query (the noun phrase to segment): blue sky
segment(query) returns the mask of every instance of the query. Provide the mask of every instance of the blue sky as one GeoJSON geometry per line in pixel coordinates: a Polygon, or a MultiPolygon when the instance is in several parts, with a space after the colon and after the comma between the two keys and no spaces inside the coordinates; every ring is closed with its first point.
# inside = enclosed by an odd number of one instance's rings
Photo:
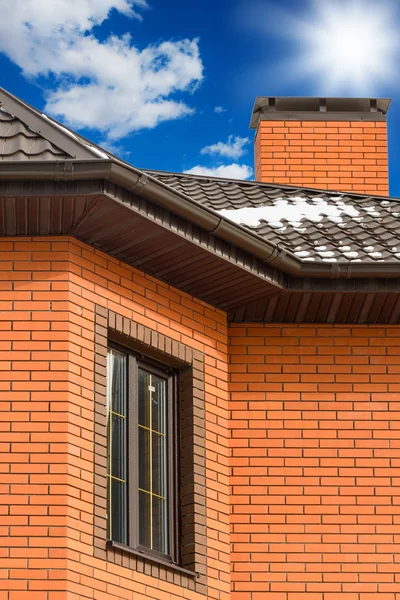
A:
{"type": "Polygon", "coordinates": [[[378,4],[368,0],[279,0],[203,0],[197,3],[181,0],[14,0],[0,0],[0,85],[21,98],[61,120],[96,142],[105,145],[138,167],[182,172],[197,167],[218,175],[250,177],[253,164],[253,132],[247,128],[256,95],[324,95],[387,96],[393,98],[389,116],[389,152],[392,194],[400,197],[400,175],[396,174],[400,155],[400,90],[398,86],[400,19],[392,3],[386,0],[378,4]]]}

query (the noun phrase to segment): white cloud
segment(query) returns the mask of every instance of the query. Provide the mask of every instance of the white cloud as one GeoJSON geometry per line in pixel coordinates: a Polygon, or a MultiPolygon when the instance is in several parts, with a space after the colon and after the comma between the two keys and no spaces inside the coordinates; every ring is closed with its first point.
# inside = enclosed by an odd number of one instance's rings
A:
{"type": "Polygon", "coordinates": [[[246,152],[245,146],[250,143],[249,137],[244,138],[237,136],[230,135],[226,143],[221,142],[208,146],[204,147],[201,151],[202,155],[208,154],[213,155],[217,155],[221,156],[235,159],[239,158],[245,154],[246,152]]]}
{"type": "Polygon", "coordinates": [[[56,89],[48,94],[45,110],[54,116],[63,118],[70,126],[95,128],[104,132],[108,140],[114,140],[136,130],[155,127],[160,122],[192,114],[193,109],[176,96],[183,92],[192,92],[203,78],[203,69],[197,39],[160,42],[140,50],[134,46],[130,34],[119,37],[112,35],[103,41],[96,38],[92,29],[107,19],[112,9],[116,10],[130,18],[141,18],[137,10],[148,8],[146,0],[44,0],[0,0],[0,50],[22,69],[26,76],[53,76],[57,84],[56,89]]]}
{"type": "Polygon", "coordinates": [[[212,177],[219,177],[231,179],[241,179],[239,180],[249,179],[253,174],[253,170],[248,166],[243,164],[231,163],[233,164],[209,168],[198,165],[188,170],[184,171],[184,173],[191,174],[207,176],[212,177]]]}
{"type": "Polygon", "coordinates": [[[222,113],[226,112],[226,109],[222,106],[215,106],[214,108],[214,112],[218,114],[222,114],[222,113]]]}

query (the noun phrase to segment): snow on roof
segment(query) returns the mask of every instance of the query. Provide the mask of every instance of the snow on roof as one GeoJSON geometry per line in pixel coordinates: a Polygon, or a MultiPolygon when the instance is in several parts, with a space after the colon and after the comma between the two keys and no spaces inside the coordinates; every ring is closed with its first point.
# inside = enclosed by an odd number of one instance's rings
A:
{"type": "Polygon", "coordinates": [[[319,198],[315,198],[310,201],[303,197],[291,197],[290,199],[284,198],[280,198],[276,199],[273,205],[265,205],[253,207],[244,207],[237,209],[223,209],[218,211],[221,215],[238,224],[245,225],[249,227],[256,227],[263,221],[267,222],[271,227],[278,229],[284,227],[284,220],[294,227],[299,227],[304,219],[316,223],[321,222],[324,217],[335,223],[341,223],[344,215],[355,218],[360,217],[360,212],[351,205],[347,205],[338,198],[334,204],[329,204],[326,200],[319,198]]]}

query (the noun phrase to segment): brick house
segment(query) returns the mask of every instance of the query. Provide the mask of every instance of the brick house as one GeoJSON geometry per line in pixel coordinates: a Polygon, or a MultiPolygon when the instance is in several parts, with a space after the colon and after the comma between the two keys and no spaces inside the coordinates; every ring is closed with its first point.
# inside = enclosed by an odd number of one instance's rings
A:
{"type": "Polygon", "coordinates": [[[396,600],[400,599],[400,361],[399,201],[388,196],[386,129],[387,100],[257,98],[251,121],[255,136],[256,183],[138,170],[1,90],[0,95],[0,389],[1,416],[0,600],[334,600],[396,600]]]}

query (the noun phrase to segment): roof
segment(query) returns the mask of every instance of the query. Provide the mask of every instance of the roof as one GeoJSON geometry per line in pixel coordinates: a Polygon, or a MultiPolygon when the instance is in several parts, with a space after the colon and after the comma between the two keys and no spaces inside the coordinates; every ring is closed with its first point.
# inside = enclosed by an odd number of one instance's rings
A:
{"type": "Polygon", "coordinates": [[[400,254],[397,250],[398,200],[233,180],[140,170],[118,158],[0,88],[0,236],[71,235],[107,253],[227,312],[230,320],[283,322],[400,323],[400,254]]]}
{"type": "Polygon", "coordinates": [[[379,263],[400,263],[400,241],[399,237],[400,215],[400,199],[364,196],[285,186],[270,185],[256,182],[220,179],[181,174],[151,171],[152,175],[169,186],[188,196],[197,202],[216,211],[224,217],[238,223],[273,244],[288,251],[304,262],[345,263],[374,263],[379,267],[379,263]]]}
{"type": "Polygon", "coordinates": [[[68,154],[44,138],[3,108],[0,107],[0,161],[8,160],[12,161],[19,160],[56,160],[71,158],[68,154]]]}
{"type": "MultiPolygon", "coordinates": [[[[385,199],[284,186],[268,185],[263,183],[222,179],[163,172],[146,171],[164,184],[202,206],[216,212],[223,218],[234,222],[276,247],[292,254],[299,262],[346,263],[400,263],[400,249],[396,234],[400,205],[397,199],[385,199]]],[[[0,88],[0,160],[67,160],[77,159],[114,160],[120,164],[126,164],[108,152],[0,88]]],[[[360,99],[351,99],[357,110],[363,105],[360,99]]],[[[312,99],[294,99],[308,103],[312,99]]]]}
{"type": "Polygon", "coordinates": [[[63,160],[96,158],[108,159],[111,155],[103,149],[16,97],[0,87],[0,160],[7,160],[63,160]]]}

